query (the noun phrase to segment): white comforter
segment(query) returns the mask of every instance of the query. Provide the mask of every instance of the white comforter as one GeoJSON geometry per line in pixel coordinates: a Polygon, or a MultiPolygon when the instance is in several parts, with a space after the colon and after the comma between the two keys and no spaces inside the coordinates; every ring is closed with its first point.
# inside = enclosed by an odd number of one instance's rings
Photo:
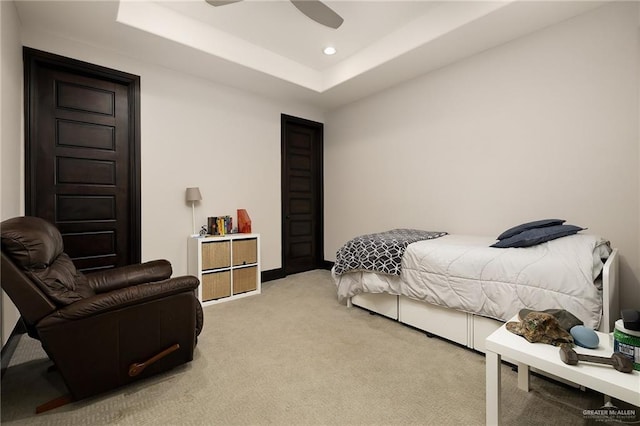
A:
{"type": "Polygon", "coordinates": [[[353,272],[334,277],[338,288],[338,294],[340,301],[363,292],[399,294],[438,305],[505,321],[513,317],[524,307],[536,310],[555,308],[566,309],[584,322],[587,327],[597,328],[601,319],[602,301],[601,291],[596,280],[611,250],[607,241],[597,236],[586,234],[577,234],[526,248],[497,249],[489,247],[495,240],[491,238],[455,235],[449,235],[436,239],[417,242],[408,246],[402,261],[402,271],[400,276],[383,276],[369,272],[353,272]]]}

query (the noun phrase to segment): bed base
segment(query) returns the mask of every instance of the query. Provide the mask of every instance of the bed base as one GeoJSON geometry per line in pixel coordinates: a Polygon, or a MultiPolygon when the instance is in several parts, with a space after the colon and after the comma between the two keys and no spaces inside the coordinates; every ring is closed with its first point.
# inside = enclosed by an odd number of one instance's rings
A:
{"type": "MultiPolygon", "coordinates": [[[[405,296],[400,296],[383,293],[366,293],[353,296],[347,304],[360,307],[429,333],[446,339],[483,353],[485,352],[484,342],[487,337],[502,325],[502,321],[435,305],[425,302],[411,299],[405,296]]],[[[613,331],[614,323],[619,316],[618,250],[614,249],[604,265],[602,275],[603,297],[603,316],[600,324],[599,331],[609,333],[613,331]]]]}

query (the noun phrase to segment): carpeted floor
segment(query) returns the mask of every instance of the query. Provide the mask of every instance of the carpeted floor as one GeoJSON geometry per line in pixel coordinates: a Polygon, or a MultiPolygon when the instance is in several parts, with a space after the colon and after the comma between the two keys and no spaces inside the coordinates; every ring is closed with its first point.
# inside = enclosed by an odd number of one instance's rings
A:
{"type": "MultiPolygon", "coordinates": [[[[200,337],[194,361],[164,374],[100,396],[78,402],[35,416],[34,407],[67,392],[58,374],[46,370],[50,364],[36,340],[23,336],[2,381],[2,424],[57,425],[436,425],[483,425],[485,420],[485,367],[483,355],[437,338],[428,338],[421,332],[357,308],[349,308],[337,302],[335,288],[328,271],[317,270],[295,275],[263,284],[263,294],[205,308],[205,327],[200,337]]],[[[600,408],[603,396],[590,391],[585,392],[534,376],[531,381],[532,391],[528,393],[517,390],[517,374],[503,364],[503,422],[514,425],[576,425],[585,423],[581,410],[600,408]]]]}

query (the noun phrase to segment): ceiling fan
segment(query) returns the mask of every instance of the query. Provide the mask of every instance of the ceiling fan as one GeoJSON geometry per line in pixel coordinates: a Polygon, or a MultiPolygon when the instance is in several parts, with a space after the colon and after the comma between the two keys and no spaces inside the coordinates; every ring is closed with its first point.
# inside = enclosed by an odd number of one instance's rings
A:
{"type": "MultiPolygon", "coordinates": [[[[311,19],[325,26],[336,29],[344,22],[343,18],[319,0],[289,0],[298,10],[311,19]]],[[[222,6],[238,2],[243,0],[204,0],[209,4],[213,6],[222,6]]]]}

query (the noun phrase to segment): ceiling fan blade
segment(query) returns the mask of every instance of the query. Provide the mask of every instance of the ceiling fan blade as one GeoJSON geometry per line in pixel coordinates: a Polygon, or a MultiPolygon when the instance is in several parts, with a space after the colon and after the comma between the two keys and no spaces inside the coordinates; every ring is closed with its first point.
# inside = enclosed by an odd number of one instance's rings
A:
{"type": "Polygon", "coordinates": [[[205,0],[207,3],[213,6],[222,6],[242,1],[243,0],[205,0]]]}
{"type": "Polygon", "coordinates": [[[290,0],[293,5],[304,14],[311,19],[323,25],[336,29],[344,22],[343,18],[319,0],[290,0]]]}

